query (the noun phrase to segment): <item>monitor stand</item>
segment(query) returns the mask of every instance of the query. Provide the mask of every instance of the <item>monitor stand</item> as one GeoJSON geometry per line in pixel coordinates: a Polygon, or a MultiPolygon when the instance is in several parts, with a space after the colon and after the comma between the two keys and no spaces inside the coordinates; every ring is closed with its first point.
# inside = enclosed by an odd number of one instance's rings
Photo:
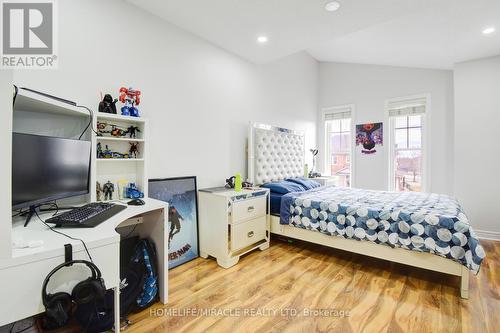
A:
{"type": "Polygon", "coordinates": [[[30,206],[28,212],[26,212],[27,215],[26,220],[24,226],[24,227],[28,227],[27,226],[31,220],[34,214],[35,216],[36,212],[36,206],[30,206]]]}

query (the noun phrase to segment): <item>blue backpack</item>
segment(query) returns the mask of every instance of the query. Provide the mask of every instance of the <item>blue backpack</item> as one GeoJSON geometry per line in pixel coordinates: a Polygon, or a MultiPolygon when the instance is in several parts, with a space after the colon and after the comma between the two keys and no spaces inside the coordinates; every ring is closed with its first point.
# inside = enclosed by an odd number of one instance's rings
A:
{"type": "Polygon", "coordinates": [[[136,300],[136,311],[141,311],[156,302],[159,297],[157,261],[157,253],[153,242],[147,239],[143,239],[136,245],[135,252],[131,259],[131,264],[135,265],[139,265],[144,269],[142,276],[143,280],[142,289],[136,300]]]}

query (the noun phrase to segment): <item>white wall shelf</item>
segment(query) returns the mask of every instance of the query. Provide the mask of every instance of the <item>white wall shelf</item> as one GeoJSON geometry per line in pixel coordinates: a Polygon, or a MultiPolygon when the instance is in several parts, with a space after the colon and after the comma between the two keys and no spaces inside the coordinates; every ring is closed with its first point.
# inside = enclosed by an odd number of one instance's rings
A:
{"type": "Polygon", "coordinates": [[[96,139],[99,141],[108,141],[127,142],[144,142],[144,139],[138,139],[122,137],[110,137],[100,136],[96,136],[96,139]]]}
{"type": "Polygon", "coordinates": [[[96,160],[99,162],[121,162],[144,162],[144,159],[142,158],[97,158],[96,160]]]}
{"type": "Polygon", "coordinates": [[[74,117],[76,116],[85,117],[89,117],[89,111],[83,108],[76,107],[75,105],[70,104],[29,91],[19,88],[15,103],[16,107],[16,110],[21,110],[26,112],[30,112],[54,114],[65,115],[74,117]]]}
{"type": "Polygon", "coordinates": [[[93,168],[91,199],[93,201],[97,201],[96,182],[99,182],[101,186],[110,180],[115,186],[115,191],[113,194],[113,200],[121,199],[123,198],[118,191],[122,188],[118,184],[124,182],[136,184],[139,190],[143,192],[147,197],[148,189],[148,181],[146,164],[147,160],[147,129],[147,119],[103,113],[97,113],[94,118],[94,128],[97,128],[97,123],[107,123],[108,125],[114,125],[120,128],[126,128],[130,126],[135,126],[139,128],[136,138],[105,136],[98,136],[93,132],[94,153],[93,157],[95,168],[93,168]],[[105,148],[122,153],[127,153],[130,147],[129,143],[138,143],[139,153],[137,158],[97,158],[96,153],[96,149],[97,143],[101,143],[103,150],[105,148]]]}
{"type": "Polygon", "coordinates": [[[122,122],[129,123],[145,123],[146,119],[145,118],[126,116],[115,114],[104,113],[100,112],[102,113],[97,113],[96,117],[100,120],[106,120],[122,122]]]}

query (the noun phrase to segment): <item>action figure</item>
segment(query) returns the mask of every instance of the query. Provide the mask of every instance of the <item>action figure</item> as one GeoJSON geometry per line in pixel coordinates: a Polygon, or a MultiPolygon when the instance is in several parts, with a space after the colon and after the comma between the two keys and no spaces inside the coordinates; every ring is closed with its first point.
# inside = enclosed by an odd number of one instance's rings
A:
{"type": "Polygon", "coordinates": [[[180,220],[184,220],[177,210],[174,206],[170,206],[169,209],[169,220],[171,223],[169,235],[169,241],[168,246],[170,249],[170,245],[174,235],[180,232],[181,228],[181,225],[180,220]]]}
{"type": "Polygon", "coordinates": [[[97,125],[98,136],[103,136],[103,134],[109,134],[114,137],[125,137],[128,132],[116,125],[112,124],[98,122],[97,125]],[[112,128],[110,130],[106,130],[107,126],[112,128]]]}
{"type": "Polygon", "coordinates": [[[141,132],[139,128],[140,127],[135,126],[132,126],[128,127],[126,132],[124,133],[127,134],[127,133],[129,134],[129,138],[136,138],[136,132],[141,132]]]}
{"type": "Polygon", "coordinates": [[[112,200],[113,196],[113,193],[115,189],[113,182],[112,184],[108,179],[107,183],[104,184],[102,189],[104,194],[104,200],[112,200]]]}
{"type": "Polygon", "coordinates": [[[132,88],[128,88],[122,87],[120,89],[120,93],[119,100],[125,104],[121,109],[122,115],[126,116],[139,117],[139,111],[136,106],[140,104],[140,98],[141,92],[132,88]]]}
{"type": "Polygon", "coordinates": [[[103,156],[102,145],[99,141],[99,143],[97,143],[97,158],[102,158],[103,156]]]}
{"type": "Polygon", "coordinates": [[[101,154],[100,158],[113,158],[113,153],[109,148],[107,144],[104,151],[101,151],[101,154]]]}
{"type": "Polygon", "coordinates": [[[113,125],[112,126],[112,130],[110,132],[111,136],[116,137],[121,137],[126,136],[126,132],[122,129],[117,126],[113,125]]]}
{"type": "Polygon", "coordinates": [[[117,112],[116,107],[115,103],[119,100],[117,99],[113,99],[111,95],[107,93],[99,104],[99,112],[114,114],[118,113],[117,112]]]}
{"type": "Polygon", "coordinates": [[[100,183],[98,182],[96,182],[96,197],[97,201],[102,201],[102,188],[100,183]]]}
{"type": "Polygon", "coordinates": [[[130,143],[131,146],[129,150],[129,156],[131,159],[133,155],[133,158],[137,158],[137,157],[139,153],[138,147],[138,143],[130,143]]]}

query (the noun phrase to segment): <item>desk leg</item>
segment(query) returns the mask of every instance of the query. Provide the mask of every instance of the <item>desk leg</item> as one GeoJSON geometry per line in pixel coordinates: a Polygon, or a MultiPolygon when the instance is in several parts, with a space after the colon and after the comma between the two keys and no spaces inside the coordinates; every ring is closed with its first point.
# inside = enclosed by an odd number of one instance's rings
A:
{"type": "Polygon", "coordinates": [[[114,325],[115,329],[114,332],[120,332],[120,304],[119,300],[120,294],[120,290],[119,286],[118,286],[114,288],[114,312],[115,316],[114,321],[115,324],[114,325]]]}

